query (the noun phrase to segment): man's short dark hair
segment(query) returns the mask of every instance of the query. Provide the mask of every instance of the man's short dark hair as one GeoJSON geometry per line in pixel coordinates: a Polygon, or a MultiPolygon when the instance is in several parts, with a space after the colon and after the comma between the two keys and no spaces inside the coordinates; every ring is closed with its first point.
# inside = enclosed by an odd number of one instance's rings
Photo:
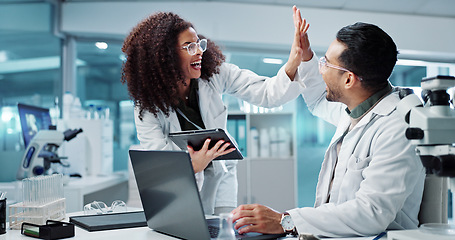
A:
{"type": "Polygon", "coordinates": [[[357,22],[357,23],[344,27],[340,30],[338,32],[336,36],[337,40],[344,44],[348,48],[340,55],[339,59],[340,63],[344,65],[345,68],[349,69],[362,78],[363,87],[370,91],[375,92],[382,89],[387,86],[389,78],[396,63],[398,51],[393,39],[385,32],[377,26],[372,24],[357,22]]]}

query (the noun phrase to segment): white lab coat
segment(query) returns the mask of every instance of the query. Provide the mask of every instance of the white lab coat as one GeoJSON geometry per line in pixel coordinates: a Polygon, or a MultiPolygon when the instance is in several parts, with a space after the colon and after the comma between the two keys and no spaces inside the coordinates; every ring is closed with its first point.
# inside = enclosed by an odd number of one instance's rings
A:
{"type": "Polygon", "coordinates": [[[407,229],[418,228],[418,215],[423,191],[425,172],[420,160],[416,155],[415,149],[405,137],[405,130],[407,126],[404,119],[396,110],[396,105],[400,100],[396,92],[389,95],[384,98],[356,124],[354,128],[344,137],[338,157],[329,203],[327,203],[329,187],[337,156],[336,145],[338,141],[350,124],[350,116],[345,112],[346,105],[327,101],[325,85],[318,71],[317,58],[315,57],[310,61],[305,63],[299,70],[297,77],[302,80],[306,88],[302,94],[311,112],[315,115],[335,125],[337,129],[326,153],[319,175],[314,208],[307,207],[294,209],[289,211],[298,231],[302,233],[310,233],[330,237],[373,235],[388,229],[407,229]]]}
{"type": "MultiPolygon", "coordinates": [[[[208,81],[202,79],[198,79],[199,92],[198,91],[200,112],[206,129],[217,128],[221,128],[226,129],[227,117],[227,109],[222,100],[222,94],[230,94],[241,99],[258,106],[269,107],[276,107],[296,98],[300,95],[303,89],[299,83],[291,81],[284,71],[284,67],[281,68],[276,76],[271,78],[259,76],[248,70],[243,70],[232,64],[225,63],[220,66],[220,73],[215,75],[208,81]]],[[[237,194],[236,161],[225,161],[228,172],[223,171],[222,161],[213,161],[213,168],[208,168],[203,172],[196,174],[197,183],[200,189],[200,193],[205,213],[213,215],[215,207],[237,207],[237,194]]],[[[170,132],[176,132],[181,130],[178,118],[175,112],[171,112],[167,118],[161,111],[156,118],[151,112],[144,112],[142,122],[138,117],[139,109],[135,108],[135,119],[138,139],[144,149],[170,150],[180,150],[168,137],[170,132]]]]}

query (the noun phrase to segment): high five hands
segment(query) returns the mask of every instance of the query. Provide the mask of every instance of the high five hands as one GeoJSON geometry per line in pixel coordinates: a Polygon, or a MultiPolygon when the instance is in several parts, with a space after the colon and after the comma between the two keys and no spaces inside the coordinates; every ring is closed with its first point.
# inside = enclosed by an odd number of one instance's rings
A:
{"type": "MultiPolygon", "coordinates": [[[[232,211],[233,215],[233,220],[235,223],[235,228],[239,230],[239,233],[255,232],[266,233],[283,233],[284,231],[280,223],[282,214],[266,206],[258,204],[248,204],[246,205],[241,205],[232,211]]],[[[308,61],[312,59],[313,55],[308,38],[307,32],[309,25],[304,18],[302,21],[300,10],[295,6],[293,6],[293,17],[295,29],[295,34],[288,62],[286,63],[285,70],[290,79],[293,80],[298,67],[302,61],[308,61]]]]}
{"type": "Polygon", "coordinates": [[[286,72],[290,79],[294,79],[295,73],[298,67],[302,61],[306,61],[310,60],[313,56],[313,52],[312,52],[308,37],[307,30],[308,32],[309,25],[306,21],[306,19],[302,19],[300,9],[293,5],[293,19],[295,30],[294,35],[294,39],[288,61],[286,65],[286,72]]]}

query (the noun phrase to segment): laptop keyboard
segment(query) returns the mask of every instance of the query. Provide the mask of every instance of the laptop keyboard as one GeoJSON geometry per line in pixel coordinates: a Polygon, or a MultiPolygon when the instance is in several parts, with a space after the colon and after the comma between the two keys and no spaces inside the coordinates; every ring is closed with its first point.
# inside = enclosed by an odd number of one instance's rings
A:
{"type": "MultiPolygon", "coordinates": [[[[219,232],[219,230],[220,230],[218,226],[208,225],[208,227],[211,239],[212,238],[216,238],[218,236],[219,232]]],[[[242,235],[238,233],[238,230],[234,229],[234,232],[235,236],[242,236],[242,235]]]]}
{"type": "Polygon", "coordinates": [[[211,239],[212,238],[216,238],[218,235],[219,231],[219,227],[209,225],[208,227],[211,239]]]}

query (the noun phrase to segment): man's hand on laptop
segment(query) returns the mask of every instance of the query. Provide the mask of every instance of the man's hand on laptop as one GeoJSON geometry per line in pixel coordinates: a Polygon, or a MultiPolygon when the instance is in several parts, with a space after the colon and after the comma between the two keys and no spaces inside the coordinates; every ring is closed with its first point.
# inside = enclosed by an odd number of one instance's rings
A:
{"type": "Polygon", "coordinates": [[[211,139],[206,139],[203,146],[199,151],[195,151],[191,146],[187,146],[192,162],[193,168],[195,173],[200,172],[205,169],[212,160],[219,156],[227,154],[234,151],[236,148],[232,148],[226,149],[232,144],[220,139],[210,150],[209,146],[211,139]]]}
{"type": "Polygon", "coordinates": [[[268,207],[262,205],[256,204],[248,204],[246,205],[241,205],[232,211],[233,215],[233,221],[237,223],[235,223],[235,229],[241,234],[249,232],[257,232],[261,233],[274,234],[283,233],[284,231],[280,223],[282,214],[268,207]]]}

